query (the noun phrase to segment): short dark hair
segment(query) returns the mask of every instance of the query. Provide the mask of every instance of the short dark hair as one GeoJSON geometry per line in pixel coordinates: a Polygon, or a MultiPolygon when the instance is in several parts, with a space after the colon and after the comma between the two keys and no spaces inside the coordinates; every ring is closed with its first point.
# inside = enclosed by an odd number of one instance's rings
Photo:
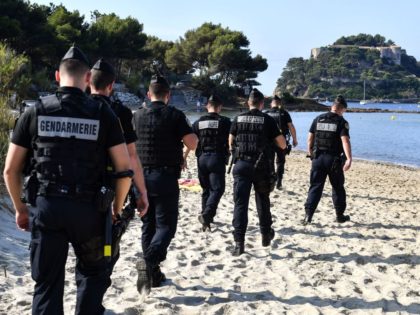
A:
{"type": "Polygon", "coordinates": [[[279,105],[283,105],[281,104],[283,103],[281,98],[277,95],[274,95],[273,99],[271,100],[275,102],[275,104],[279,105]]]}
{"type": "Polygon", "coordinates": [[[342,95],[338,95],[335,100],[333,104],[334,105],[338,108],[343,109],[343,108],[347,109],[347,103],[345,99],[342,95]]]}
{"type": "Polygon", "coordinates": [[[222,106],[222,101],[217,95],[213,94],[208,98],[208,104],[213,107],[216,108],[222,106]]]}
{"type": "Polygon", "coordinates": [[[61,61],[61,62],[59,66],[59,71],[60,73],[64,73],[72,77],[81,77],[86,74],[89,70],[89,66],[84,63],[76,59],[68,59],[61,61]]]}
{"type": "Polygon", "coordinates": [[[213,101],[208,101],[208,105],[210,105],[212,107],[217,108],[222,106],[222,103],[220,103],[213,101]]]}
{"type": "Polygon", "coordinates": [[[255,89],[252,89],[251,93],[250,93],[248,101],[250,101],[253,106],[259,105],[263,100],[264,102],[264,96],[258,89],[254,88],[255,89]]]}
{"type": "Polygon", "coordinates": [[[157,83],[151,83],[149,86],[149,92],[158,98],[162,98],[166,96],[169,93],[170,89],[169,87],[163,84],[157,83]]]}
{"type": "Polygon", "coordinates": [[[100,70],[92,69],[91,82],[92,86],[97,90],[102,90],[106,88],[106,87],[114,82],[116,78],[113,74],[100,70]]]}

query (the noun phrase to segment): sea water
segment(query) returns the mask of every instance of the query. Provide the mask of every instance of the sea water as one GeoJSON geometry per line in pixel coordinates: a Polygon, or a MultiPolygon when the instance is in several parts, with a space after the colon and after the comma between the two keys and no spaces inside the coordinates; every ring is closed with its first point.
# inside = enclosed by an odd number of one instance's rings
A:
{"type": "MultiPolygon", "coordinates": [[[[350,127],[350,137],[352,148],[354,158],[394,163],[395,164],[420,167],[420,114],[410,113],[393,113],[345,113],[344,116],[349,123],[350,127]]],[[[321,113],[319,112],[290,112],[296,130],[299,144],[296,149],[306,151],[306,142],[309,129],[313,119],[321,113]]],[[[192,123],[204,113],[186,113],[192,123]]],[[[221,114],[232,118],[240,112],[225,111],[221,114]]]]}

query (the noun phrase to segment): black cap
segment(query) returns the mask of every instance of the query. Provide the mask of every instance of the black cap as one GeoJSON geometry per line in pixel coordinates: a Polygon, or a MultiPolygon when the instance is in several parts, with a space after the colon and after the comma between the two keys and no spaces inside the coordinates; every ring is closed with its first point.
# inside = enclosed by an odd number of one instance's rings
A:
{"type": "Polygon", "coordinates": [[[113,76],[115,76],[115,72],[113,67],[112,66],[112,65],[102,58],[96,62],[92,68],[94,70],[99,70],[109,74],[113,76]]]}
{"type": "Polygon", "coordinates": [[[273,98],[273,100],[280,102],[281,100],[281,98],[277,95],[275,94],[273,98]]]}
{"type": "Polygon", "coordinates": [[[335,100],[334,103],[334,105],[340,105],[345,108],[347,108],[347,103],[345,99],[342,95],[338,95],[335,100]]]}
{"type": "Polygon", "coordinates": [[[72,59],[75,60],[77,60],[83,63],[89,67],[90,65],[90,63],[86,55],[77,47],[73,45],[67,52],[63,57],[61,60],[61,62],[72,59]]]}
{"type": "Polygon", "coordinates": [[[250,93],[249,95],[249,99],[253,100],[257,100],[260,101],[264,100],[264,96],[258,89],[254,88],[253,88],[250,93]]]}
{"type": "Polygon", "coordinates": [[[157,75],[153,75],[150,82],[150,85],[154,84],[158,84],[165,88],[170,89],[169,83],[168,82],[163,76],[157,75]]]}
{"type": "Polygon", "coordinates": [[[222,103],[222,101],[217,95],[213,94],[208,98],[208,102],[211,102],[217,105],[221,105],[222,103]]]}

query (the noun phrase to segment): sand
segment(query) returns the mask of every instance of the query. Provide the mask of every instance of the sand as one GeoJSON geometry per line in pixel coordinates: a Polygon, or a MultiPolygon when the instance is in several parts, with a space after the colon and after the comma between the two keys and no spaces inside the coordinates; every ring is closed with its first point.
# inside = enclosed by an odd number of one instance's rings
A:
{"type": "MultiPolygon", "coordinates": [[[[122,240],[122,254],[112,278],[113,282],[104,299],[107,315],[116,314],[310,314],[420,314],[420,169],[357,160],[346,174],[348,209],[346,213],[351,215],[351,222],[336,224],[331,199],[331,187],[327,184],[312,225],[303,227],[300,222],[304,214],[303,206],[308,188],[310,164],[302,152],[292,152],[287,161],[283,190],[272,192],[271,199],[276,235],[271,248],[262,248],[254,200],[251,196],[245,254],[235,259],[230,253],[233,243],[231,222],[233,209],[232,178],[228,176],[227,189],[220,203],[212,232],[201,232],[197,217],[200,211],[200,193],[187,190],[181,191],[180,215],[177,233],[171,244],[168,256],[162,267],[168,279],[162,287],[153,289],[148,297],[137,294],[135,263],[141,253],[140,244],[141,222],[137,217],[122,240]]],[[[0,212],[0,314],[30,314],[33,288],[29,264],[29,234],[16,229],[7,199],[3,197],[0,212]]],[[[68,259],[64,302],[66,314],[73,314],[75,304],[74,255],[71,251],[68,259]]],[[[195,160],[191,157],[188,170],[183,173],[183,178],[197,178],[195,160]]]]}

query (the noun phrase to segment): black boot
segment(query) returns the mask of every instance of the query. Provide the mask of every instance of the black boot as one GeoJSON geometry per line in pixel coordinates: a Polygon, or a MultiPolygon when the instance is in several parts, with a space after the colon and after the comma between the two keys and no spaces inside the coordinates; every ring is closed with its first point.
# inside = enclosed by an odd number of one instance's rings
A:
{"type": "Polygon", "coordinates": [[[337,222],[339,223],[343,223],[349,221],[350,221],[350,217],[349,215],[345,215],[341,214],[343,215],[338,215],[336,219],[337,222]]]}
{"type": "Polygon", "coordinates": [[[235,247],[232,253],[233,256],[239,256],[244,253],[244,242],[235,242],[235,247]]]}
{"type": "Polygon", "coordinates": [[[307,225],[311,223],[312,222],[312,218],[314,213],[312,211],[306,210],[306,213],[304,219],[302,220],[302,224],[305,225],[307,225]]]}
{"type": "Polygon", "coordinates": [[[210,222],[207,220],[206,219],[203,214],[200,214],[198,217],[199,222],[202,224],[202,230],[204,233],[207,229],[211,232],[210,222]]]}
{"type": "Polygon", "coordinates": [[[137,291],[141,294],[144,292],[149,295],[151,288],[151,271],[146,264],[146,263],[143,259],[139,259],[136,265],[137,273],[138,271],[137,287],[137,291]]]}
{"type": "Polygon", "coordinates": [[[275,233],[276,232],[272,229],[269,230],[271,231],[265,234],[262,234],[262,246],[265,247],[269,246],[274,238],[275,233]]]}
{"type": "Polygon", "coordinates": [[[152,267],[152,282],[151,286],[154,287],[159,287],[163,281],[164,282],[166,280],[166,276],[165,275],[161,270],[159,265],[152,267]]]}

